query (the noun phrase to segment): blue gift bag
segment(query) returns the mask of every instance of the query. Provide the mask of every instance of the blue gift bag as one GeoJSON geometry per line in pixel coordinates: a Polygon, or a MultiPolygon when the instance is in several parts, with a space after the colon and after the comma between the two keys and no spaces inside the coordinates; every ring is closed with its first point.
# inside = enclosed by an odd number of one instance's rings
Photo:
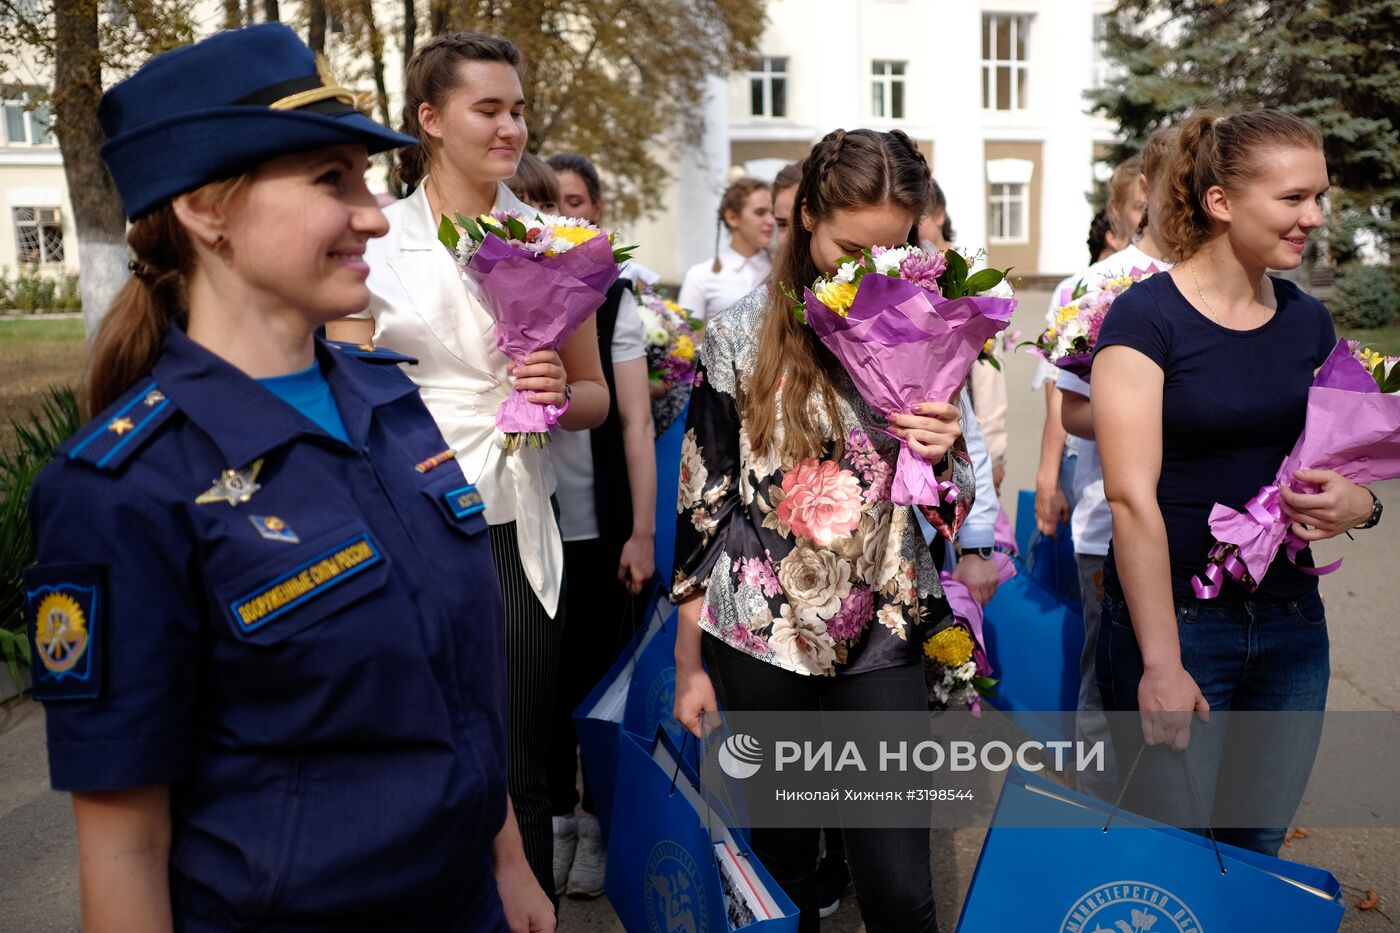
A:
{"type": "Polygon", "coordinates": [[[659,579],[668,587],[673,575],[674,552],[680,461],[688,408],[688,403],[670,427],[655,442],[657,477],[655,536],[655,568],[659,579]]]}
{"type": "Polygon", "coordinates": [[[1076,612],[1080,612],[1081,598],[1077,563],[1074,552],[1071,530],[1068,524],[1061,524],[1053,537],[1042,534],[1037,528],[1034,510],[1035,492],[1022,489],[1017,497],[1016,540],[1023,566],[1024,575],[1031,577],[1072,605],[1076,612]]]}
{"type": "MultiPolygon", "coordinates": [[[[582,762],[605,834],[608,830],[613,809],[620,732],[625,730],[644,737],[653,736],[659,725],[678,742],[684,731],[672,716],[675,681],[674,649],[677,619],[675,606],[657,591],[647,615],[647,623],[636,634],[609,671],[575,710],[573,717],[582,762]]],[[[697,762],[698,751],[693,742],[687,752],[697,762]]]]}
{"type": "Polygon", "coordinates": [[[1212,933],[1219,931],[1268,931],[1272,933],[1325,933],[1338,930],[1345,910],[1338,881],[1327,871],[1220,844],[1218,859],[1210,839],[1118,810],[1109,821],[1109,805],[1014,768],[1009,773],[979,859],[958,927],[964,933],[1029,929],[1041,933],[1212,933]]]}
{"type": "Polygon", "coordinates": [[[630,931],[685,931],[689,933],[719,933],[739,929],[765,933],[796,933],[798,921],[797,909],[728,824],[728,818],[702,790],[688,754],[681,756],[664,730],[651,743],[625,732],[620,737],[617,800],[627,802],[614,810],[606,873],[606,893],[624,928],[630,931]]]}
{"type": "MultiPolygon", "coordinates": [[[[1084,627],[1081,611],[1025,572],[1017,561],[1018,574],[1000,586],[985,608],[983,633],[988,657],[998,679],[996,695],[988,699],[995,707],[1006,712],[1076,710],[1079,690],[1079,661],[1084,641],[1084,627]]],[[[1070,715],[1067,735],[1072,737],[1073,723],[1070,715]]]]}

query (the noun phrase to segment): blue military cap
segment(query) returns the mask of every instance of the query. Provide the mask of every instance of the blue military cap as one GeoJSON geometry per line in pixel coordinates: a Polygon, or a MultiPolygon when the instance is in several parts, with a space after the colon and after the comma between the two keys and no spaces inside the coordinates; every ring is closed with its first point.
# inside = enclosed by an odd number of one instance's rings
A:
{"type": "Polygon", "coordinates": [[[97,115],[108,139],[101,151],[118,188],[127,217],[134,219],[167,199],[289,153],[349,143],[363,143],[371,153],[418,143],[415,139],[382,127],[355,109],[353,95],[318,68],[316,57],[291,29],[277,22],[218,33],[200,42],[156,56],[130,77],[104,93],[97,115]]]}

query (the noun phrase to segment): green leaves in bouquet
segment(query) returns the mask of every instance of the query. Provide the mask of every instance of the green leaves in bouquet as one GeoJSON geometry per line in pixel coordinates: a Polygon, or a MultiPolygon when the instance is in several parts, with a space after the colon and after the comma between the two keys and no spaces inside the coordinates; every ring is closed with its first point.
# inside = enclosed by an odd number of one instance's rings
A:
{"type": "Polygon", "coordinates": [[[438,239],[451,250],[455,251],[460,241],[461,236],[456,227],[451,220],[444,215],[441,218],[438,230],[438,239]]]}
{"type": "Polygon", "coordinates": [[[945,250],[946,269],[939,280],[940,290],[944,298],[953,298],[964,297],[967,293],[968,265],[963,256],[954,249],[945,250]]]}
{"type": "Polygon", "coordinates": [[[1382,392],[1388,394],[1400,393],[1400,361],[1390,364],[1388,375],[1386,371],[1386,363],[1381,363],[1372,371],[1372,375],[1382,392]]]}
{"type": "Polygon", "coordinates": [[[1088,292],[1087,284],[1085,280],[1080,280],[1076,285],[1071,296],[1071,301],[1076,301],[1088,292]]]}
{"type": "Polygon", "coordinates": [[[528,230],[522,221],[516,217],[512,216],[506,218],[504,225],[511,239],[519,241],[525,241],[528,237],[528,230]]]}
{"type": "Polygon", "coordinates": [[[965,284],[965,294],[978,294],[995,287],[1005,279],[1005,272],[989,268],[985,268],[967,278],[965,284]]]}
{"type": "Polygon", "coordinates": [[[639,244],[635,244],[622,247],[615,247],[613,250],[613,258],[615,263],[621,264],[631,259],[634,251],[639,248],[639,244]]]}
{"type": "Polygon", "coordinates": [[[971,681],[973,685],[982,696],[996,696],[997,692],[995,688],[998,681],[997,679],[983,676],[976,676],[971,681]]]}
{"type": "Polygon", "coordinates": [[[461,227],[468,237],[475,242],[481,242],[484,238],[486,232],[481,225],[474,220],[457,213],[455,216],[457,226],[461,227]]]}
{"type": "Polygon", "coordinates": [[[60,445],[76,432],[81,422],[76,394],[70,388],[51,388],[38,411],[25,422],[12,421],[13,433],[0,450],[0,650],[17,685],[20,681],[20,664],[30,664],[30,651],[24,628],[24,594],[21,571],[36,558],[26,504],[34,481],[60,445]]]}
{"type": "Polygon", "coordinates": [[[785,297],[792,303],[792,314],[797,321],[805,326],[808,322],[805,313],[805,300],[794,291],[790,285],[785,282],[780,282],[780,288],[785,297]]]}

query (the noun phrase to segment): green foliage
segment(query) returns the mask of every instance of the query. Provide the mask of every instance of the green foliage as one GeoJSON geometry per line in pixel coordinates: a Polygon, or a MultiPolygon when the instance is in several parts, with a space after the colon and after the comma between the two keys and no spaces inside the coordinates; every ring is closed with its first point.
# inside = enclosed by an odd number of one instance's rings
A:
{"type": "Polygon", "coordinates": [[[1339,270],[1335,292],[1329,306],[1338,328],[1379,328],[1387,325],[1395,318],[1400,307],[1400,299],[1387,271],[1381,267],[1353,264],[1339,270]]]}
{"type": "Polygon", "coordinates": [[[1116,68],[1104,88],[1088,94],[1094,110],[1117,123],[1126,140],[1113,154],[1115,161],[1137,150],[1152,131],[1199,107],[1226,113],[1270,107],[1295,113],[1313,123],[1321,131],[1332,179],[1333,228],[1328,232],[1336,263],[1355,259],[1354,236],[1359,229],[1371,229],[1394,255],[1400,254],[1400,53],[1400,0],[1255,0],[1249,3],[1214,0],[1120,0],[1107,24],[1105,57],[1116,68]]]}
{"type": "Polygon", "coordinates": [[[35,553],[27,512],[29,493],[39,473],[62,443],[76,432],[81,423],[78,401],[74,391],[67,387],[50,389],[40,409],[25,421],[13,421],[13,438],[9,449],[0,450],[0,649],[15,681],[19,683],[19,665],[30,661],[27,640],[24,635],[24,595],[20,570],[34,561],[35,553]]]}
{"type": "Polygon", "coordinates": [[[77,275],[63,274],[57,277],[40,273],[35,267],[19,270],[15,279],[9,279],[4,270],[0,270],[0,310],[15,310],[27,312],[68,311],[82,310],[77,275]]]}

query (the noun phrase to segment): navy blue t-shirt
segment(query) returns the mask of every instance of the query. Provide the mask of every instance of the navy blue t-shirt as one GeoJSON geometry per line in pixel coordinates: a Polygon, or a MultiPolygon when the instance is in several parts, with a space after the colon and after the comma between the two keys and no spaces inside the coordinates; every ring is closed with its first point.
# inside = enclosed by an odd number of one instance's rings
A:
{"type": "MultiPolygon", "coordinates": [[[[1143,353],[1164,370],[1162,464],[1157,494],[1168,537],[1174,597],[1192,599],[1191,577],[1205,569],[1213,540],[1207,520],[1215,502],[1238,509],[1272,480],[1304,427],[1307,393],[1316,372],[1336,344],[1332,318],[1323,304],[1286,280],[1271,277],[1278,309],[1265,325],[1244,332],[1225,328],[1198,311],[1186,300],[1169,274],[1161,273],[1133,286],[1115,301],[1099,335],[1098,348],[1122,344],[1143,353]]],[[[1281,549],[1255,595],[1292,600],[1316,588],[1316,579],[1300,572],[1281,549]]],[[[1218,599],[1241,600],[1249,594],[1231,580],[1218,599]]],[[[1298,555],[1299,565],[1313,565],[1306,549],[1298,555]]],[[[1113,570],[1112,547],[1106,565],[1113,570]]]]}

